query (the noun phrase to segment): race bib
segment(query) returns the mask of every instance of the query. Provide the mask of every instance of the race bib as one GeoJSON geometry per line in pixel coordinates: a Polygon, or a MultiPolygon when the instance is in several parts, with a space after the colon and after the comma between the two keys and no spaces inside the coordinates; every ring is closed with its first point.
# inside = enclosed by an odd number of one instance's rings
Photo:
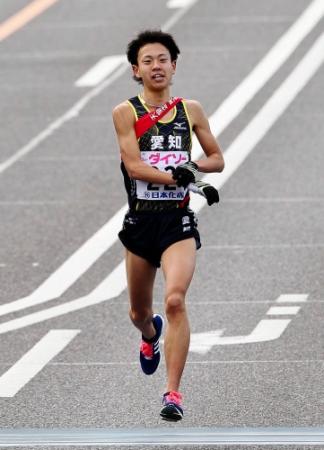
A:
{"type": "MultiPolygon", "coordinates": [[[[140,180],[136,180],[137,194],[137,199],[150,200],[175,200],[180,201],[184,199],[187,192],[187,188],[181,187],[174,185],[165,185],[150,183],[140,180]]],[[[142,161],[154,168],[171,173],[172,173],[177,166],[189,161],[189,154],[185,151],[141,151],[141,157],[142,161]]]]}

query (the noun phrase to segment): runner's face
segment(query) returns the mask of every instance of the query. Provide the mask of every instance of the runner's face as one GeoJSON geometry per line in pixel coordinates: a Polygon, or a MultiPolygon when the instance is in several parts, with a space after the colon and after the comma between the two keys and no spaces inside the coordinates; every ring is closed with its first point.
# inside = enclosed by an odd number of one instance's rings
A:
{"type": "Polygon", "coordinates": [[[175,73],[176,63],[171,61],[171,57],[168,49],[161,44],[157,43],[152,44],[147,44],[140,49],[138,55],[138,65],[133,65],[134,76],[142,78],[143,85],[153,90],[160,90],[164,89],[170,85],[173,74],[175,73]]]}

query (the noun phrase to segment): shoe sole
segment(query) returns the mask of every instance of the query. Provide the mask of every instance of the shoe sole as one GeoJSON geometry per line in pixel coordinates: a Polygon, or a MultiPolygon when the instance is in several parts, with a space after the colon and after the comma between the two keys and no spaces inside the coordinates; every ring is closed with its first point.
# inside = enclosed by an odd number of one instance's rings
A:
{"type": "Polygon", "coordinates": [[[170,421],[175,422],[180,421],[183,417],[183,415],[174,407],[165,406],[161,411],[160,414],[161,418],[166,421],[170,421]]]}

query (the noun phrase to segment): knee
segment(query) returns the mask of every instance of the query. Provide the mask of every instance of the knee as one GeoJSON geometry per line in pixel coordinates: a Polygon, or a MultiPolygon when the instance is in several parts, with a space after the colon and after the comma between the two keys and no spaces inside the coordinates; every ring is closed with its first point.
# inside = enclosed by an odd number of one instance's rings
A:
{"type": "Polygon", "coordinates": [[[180,289],[178,289],[171,292],[166,295],[165,303],[166,313],[167,318],[169,319],[179,314],[182,314],[185,310],[185,293],[180,289]]]}
{"type": "Polygon", "coordinates": [[[150,322],[152,319],[152,311],[148,309],[146,310],[144,309],[138,310],[130,308],[129,312],[129,316],[131,320],[134,324],[142,324],[148,322],[150,322]]]}

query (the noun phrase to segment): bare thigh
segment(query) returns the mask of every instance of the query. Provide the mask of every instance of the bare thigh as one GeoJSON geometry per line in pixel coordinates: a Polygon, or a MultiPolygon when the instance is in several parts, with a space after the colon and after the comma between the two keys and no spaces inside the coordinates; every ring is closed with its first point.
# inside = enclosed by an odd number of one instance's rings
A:
{"type": "Polygon", "coordinates": [[[169,293],[176,291],[184,295],[189,287],[191,281],[194,273],[196,262],[196,243],[194,238],[189,238],[175,243],[166,249],[162,256],[162,267],[166,284],[165,290],[167,299],[169,293]]]}
{"type": "Polygon", "coordinates": [[[145,259],[127,250],[126,251],[126,266],[128,289],[130,300],[131,308],[139,312],[152,308],[153,296],[153,287],[157,269],[153,266],[145,259]]]}

